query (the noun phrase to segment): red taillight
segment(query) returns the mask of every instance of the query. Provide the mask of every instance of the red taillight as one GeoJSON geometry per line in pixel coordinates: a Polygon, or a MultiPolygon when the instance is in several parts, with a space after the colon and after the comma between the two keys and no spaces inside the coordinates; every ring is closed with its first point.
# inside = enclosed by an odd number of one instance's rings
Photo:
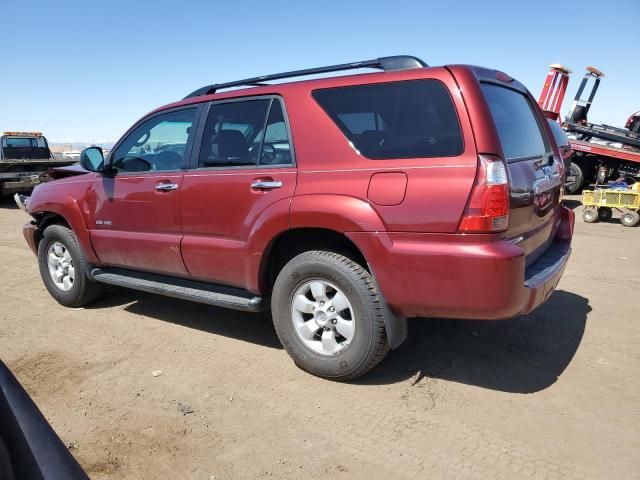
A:
{"type": "Polygon", "coordinates": [[[478,171],[468,204],[459,226],[459,231],[467,233],[488,233],[506,230],[508,226],[509,212],[509,187],[506,167],[503,161],[498,158],[480,154],[478,171]]]}

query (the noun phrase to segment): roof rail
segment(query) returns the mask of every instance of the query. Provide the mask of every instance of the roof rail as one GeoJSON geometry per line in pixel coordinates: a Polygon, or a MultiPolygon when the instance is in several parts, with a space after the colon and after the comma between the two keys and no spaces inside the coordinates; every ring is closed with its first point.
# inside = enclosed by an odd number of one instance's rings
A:
{"type": "Polygon", "coordinates": [[[229,82],[209,85],[196,90],[185,97],[186,99],[215,93],[217,90],[239,86],[258,86],[267,85],[262,82],[267,81],[332,72],[343,71],[362,68],[367,68],[380,69],[386,71],[393,71],[427,67],[429,66],[419,58],[412,56],[400,55],[396,56],[381,57],[377,59],[320,67],[266,75],[229,82]]]}

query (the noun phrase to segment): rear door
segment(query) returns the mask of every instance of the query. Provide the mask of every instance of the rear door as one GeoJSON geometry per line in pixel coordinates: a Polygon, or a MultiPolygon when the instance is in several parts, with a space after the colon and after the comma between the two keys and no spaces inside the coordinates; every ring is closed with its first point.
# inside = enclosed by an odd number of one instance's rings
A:
{"type": "Polygon", "coordinates": [[[559,220],[556,214],[560,206],[562,185],[560,159],[556,157],[552,143],[547,137],[543,118],[537,114],[529,97],[523,92],[500,84],[482,83],[481,85],[497,129],[508,169],[511,195],[509,221],[509,228],[505,235],[525,250],[528,265],[545,251],[553,239],[559,220]]]}
{"type": "Polygon", "coordinates": [[[252,97],[212,103],[202,132],[199,152],[190,170],[185,173],[181,189],[182,257],[191,276],[198,279],[245,288],[250,288],[246,267],[250,262],[260,261],[261,249],[251,250],[252,241],[266,240],[258,233],[264,229],[284,230],[288,228],[290,200],[295,192],[297,176],[291,139],[283,101],[278,97],[252,97]],[[266,226],[264,218],[269,218],[266,226]]]}

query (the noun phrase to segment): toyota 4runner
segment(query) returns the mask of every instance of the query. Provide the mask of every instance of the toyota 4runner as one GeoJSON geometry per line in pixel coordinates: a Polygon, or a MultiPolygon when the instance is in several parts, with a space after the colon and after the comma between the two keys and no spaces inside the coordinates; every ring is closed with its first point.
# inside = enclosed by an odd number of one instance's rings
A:
{"type": "Polygon", "coordinates": [[[63,306],[80,307],[99,297],[106,283],[246,311],[271,310],[277,335],[297,366],[322,377],[345,380],[363,375],[407,337],[406,317],[504,319],[528,313],[546,301],[558,283],[569,257],[574,213],[561,205],[563,164],[547,121],[524,85],[498,70],[462,65],[429,67],[416,57],[398,56],[246,79],[203,87],[180,101],[155,110],[134,124],[104,159],[100,148],[88,148],[81,155],[81,168],[67,168],[66,176],[39,186],[22,205],[34,220],[24,227],[24,237],[38,257],[41,276],[50,294],[63,306]],[[272,84],[273,80],[345,70],[370,67],[380,72],[272,84]]]}

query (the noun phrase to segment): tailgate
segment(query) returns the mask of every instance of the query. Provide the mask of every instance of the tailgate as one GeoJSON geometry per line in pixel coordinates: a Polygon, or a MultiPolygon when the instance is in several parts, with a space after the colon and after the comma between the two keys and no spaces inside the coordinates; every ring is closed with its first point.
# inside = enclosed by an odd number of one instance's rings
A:
{"type": "Polygon", "coordinates": [[[510,198],[509,229],[503,234],[525,251],[527,266],[533,262],[545,252],[554,237],[560,221],[558,213],[561,206],[562,174],[561,160],[553,142],[547,137],[545,121],[533,105],[527,93],[507,86],[489,83],[482,83],[482,88],[498,132],[509,176],[510,198]]]}

